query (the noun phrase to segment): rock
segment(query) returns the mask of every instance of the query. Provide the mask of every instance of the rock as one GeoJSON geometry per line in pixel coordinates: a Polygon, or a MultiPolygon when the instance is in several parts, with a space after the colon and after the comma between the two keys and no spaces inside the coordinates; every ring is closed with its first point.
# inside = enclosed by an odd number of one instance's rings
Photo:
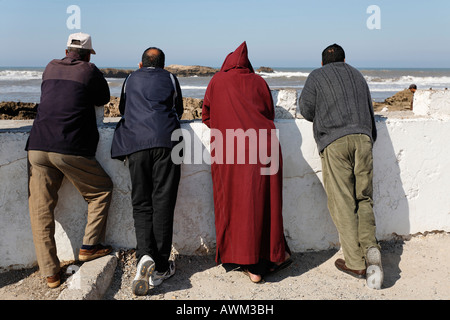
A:
{"type": "Polygon", "coordinates": [[[0,120],[25,120],[34,119],[36,115],[37,109],[37,103],[31,103],[15,102],[9,101],[7,102],[0,102],[0,120]]]}
{"type": "Polygon", "coordinates": [[[260,67],[260,68],[256,70],[256,72],[261,73],[272,73],[275,71],[272,68],[268,67],[262,67],[264,66],[260,67]]]}
{"type": "MultiPolygon", "coordinates": [[[[201,119],[202,115],[202,109],[203,99],[199,99],[187,97],[183,97],[184,112],[181,120],[188,120],[201,119]]],[[[110,102],[104,106],[104,117],[121,117],[119,109],[120,98],[112,96],[110,102]]]]}
{"type": "Polygon", "coordinates": [[[104,74],[105,78],[125,78],[131,73],[136,70],[117,69],[111,68],[108,68],[104,69],[100,69],[100,71],[104,74]]]}
{"type": "MultiPolygon", "coordinates": [[[[0,120],[33,120],[36,116],[38,103],[27,103],[10,101],[8,102],[0,102],[0,120]]],[[[187,97],[183,97],[184,112],[181,119],[186,120],[201,119],[202,115],[202,109],[203,99],[199,99],[187,97]]],[[[109,102],[104,107],[104,117],[121,117],[119,109],[120,97],[111,96],[109,102]]]]}
{"type": "MultiPolygon", "coordinates": [[[[178,77],[202,76],[203,77],[212,76],[220,70],[218,69],[202,66],[192,66],[174,65],[170,65],[164,68],[178,77]]],[[[121,69],[107,68],[103,68],[105,69],[100,69],[106,78],[125,78],[131,73],[136,70],[121,69]]]]}
{"type": "Polygon", "coordinates": [[[275,92],[276,96],[275,117],[277,119],[293,119],[297,117],[297,106],[298,94],[296,90],[292,89],[285,89],[281,90],[278,90],[275,92]]]}
{"type": "Polygon", "coordinates": [[[374,112],[382,111],[382,110],[387,107],[389,111],[406,111],[411,110],[412,103],[413,99],[413,93],[409,89],[405,89],[388,98],[383,102],[373,102],[374,112]]]}
{"type": "Polygon", "coordinates": [[[192,66],[174,65],[170,65],[164,68],[166,69],[166,70],[174,74],[179,77],[201,76],[205,77],[208,76],[212,76],[217,72],[220,70],[214,68],[201,66],[192,66]]]}
{"type": "Polygon", "coordinates": [[[112,254],[94,260],[83,263],[78,269],[67,281],[67,288],[61,292],[57,299],[58,300],[101,300],[108,289],[111,283],[117,264],[118,257],[112,254]]]}
{"type": "Polygon", "coordinates": [[[110,102],[105,105],[104,108],[104,117],[120,117],[119,105],[120,99],[119,97],[111,96],[110,98],[110,102]]]}
{"type": "MultiPolygon", "coordinates": [[[[35,118],[38,104],[34,103],[10,102],[0,102],[0,120],[31,120],[35,118]]],[[[295,90],[281,90],[281,92],[277,91],[275,98],[276,104],[276,118],[281,119],[288,119],[297,118],[299,114],[296,107],[297,94],[295,90]]],[[[406,111],[411,110],[411,102],[414,95],[408,90],[404,90],[380,103],[374,102],[374,112],[387,111],[406,111]]],[[[202,109],[203,99],[192,98],[188,97],[183,97],[184,112],[181,120],[193,120],[202,118],[202,109]]],[[[119,107],[120,98],[111,95],[110,101],[104,107],[104,117],[120,117],[119,107]]]]}
{"type": "Polygon", "coordinates": [[[181,120],[188,120],[201,119],[202,117],[202,111],[203,99],[192,98],[188,97],[183,97],[183,100],[184,112],[182,117],[181,120]]]}
{"type": "Polygon", "coordinates": [[[386,99],[385,103],[392,106],[396,105],[402,108],[407,109],[411,107],[411,103],[413,99],[413,94],[408,88],[404,90],[397,93],[393,96],[386,99]]]}

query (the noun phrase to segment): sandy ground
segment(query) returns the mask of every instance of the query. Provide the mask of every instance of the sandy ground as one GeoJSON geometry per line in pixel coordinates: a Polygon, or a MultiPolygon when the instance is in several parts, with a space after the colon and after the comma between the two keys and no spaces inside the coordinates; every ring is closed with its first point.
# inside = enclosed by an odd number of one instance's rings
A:
{"type": "MultiPolygon", "coordinates": [[[[288,268],[266,277],[262,284],[253,284],[244,273],[235,270],[232,266],[216,265],[213,256],[176,256],[177,271],[173,277],[165,281],[161,286],[151,289],[147,296],[137,297],[131,293],[131,284],[135,274],[135,259],[134,250],[119,250],[119,260],[109,291],[104,295],[104,300],[220,300],[224,301],[231,300],[450,300],[450,232],[435,232],[424,235],[417,235],[406,240],[400,239],[382,242],[382,258],[385,278],[383,288],[379,290],[368,289],[364,280],[359,280],[338,271],[334,265],[334,261],[343,256],[340,250],[330,250],[317,252],[293,253],[293,262],[288,268]]],[[[37,268],[11,271],[0,274],[0,300],[55,300],[66,285],[64,275],[62,285],[56,289],[48,289],[37,268]]]]}

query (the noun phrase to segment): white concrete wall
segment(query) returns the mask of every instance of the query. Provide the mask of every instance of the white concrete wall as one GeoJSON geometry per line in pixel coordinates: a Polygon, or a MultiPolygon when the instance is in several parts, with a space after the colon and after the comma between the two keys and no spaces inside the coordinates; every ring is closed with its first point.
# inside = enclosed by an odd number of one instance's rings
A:
{"type": "MultiPolygon", "coordinates": [[[[377,236],[379,240],[389,239],[394,234],[405,235],[434,230],[450,231],[450,170],[450,151],[446,147],[450,131],[450,120],[431,117],[392,117],[377,116],[377,127],[379,136],[374,148],[374,204],[377,226],[377,236]]],[[[285,232],[288,243],[294,252],[329,249],[338,245],[339,239],[328,212],[325,193],[322,184],[321,165],[312,131],[312,124],[303,119],[277,119],[275,123],[279,130],[284,162],[283,209],[285,232]]],[[[28,212],[27,167],[26,154],[24,147],[33,121],[0,121],[0,187],[0,269],[28,267],[36,263],[28,212]]],[[[198,254],[213,253],[215,249],[214,211],[210,166],[203,161],[183,165],[174,224],[174,247],[180,254],[198,254]]],[[[100,140],[96,156],[114,182],[114,190],[107,228],[107,242],[118,248],[131,248],[135,246],[135,241],[130,194],[131,186],[127,167],[120,161],[110,159],[110,148],[116,119],[105,119],[107,123],[100,125],[100,140]]],[[[75,259],[80,246],[86,221],[87,205],[69,181],[65,180],[59,193],[60,198],[55,214],[57,225],[56,238],[59,256],[62,261],[75,259]]],[[[209,148],[209,129],[198,120],[183,122],[182,126],[196,141],[192,145],[209,148]]],[[[289,113],[296,108],[291,105],[289,113]]]]}
{"type": "Polygon", "coordinates": [[[450,116],[450,90],[431,90],[417,90],[414,94],[413,106],[413,110],[414,114],[418,115],[422,115],[434,117],[446,117],[450,116]]]}

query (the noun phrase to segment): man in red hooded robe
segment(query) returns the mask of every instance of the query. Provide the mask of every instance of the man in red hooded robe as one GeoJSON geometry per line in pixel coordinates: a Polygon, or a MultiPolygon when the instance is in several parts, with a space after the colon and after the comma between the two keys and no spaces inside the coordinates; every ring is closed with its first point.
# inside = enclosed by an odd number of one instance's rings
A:
{"type": "Polygon", "coordinates": [[[216,262],[240,264],[254,282],[259,282],[267,269],[274,269],[289,262],[290,252],[284,237],[282,213],[282,155],[273,120],[275,112],[271,92],[265,80],[255,73],[249,60],[246,42],[243,42],[236,50],[228,55],[219,72],[214,75],[207,88],[203,102],[202,120],[211,130],[211,166],[215,214],[216,238],[216,262]]]}

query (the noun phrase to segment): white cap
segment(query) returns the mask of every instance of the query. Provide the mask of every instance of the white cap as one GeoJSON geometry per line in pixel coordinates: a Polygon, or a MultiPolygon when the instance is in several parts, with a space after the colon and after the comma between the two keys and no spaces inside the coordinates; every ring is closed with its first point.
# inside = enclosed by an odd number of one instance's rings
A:
{"type": "Polygon", "coordinates": [[[76,33],[69,35],[67,46],[69,48],[77,48],[89,50],[92,54],[96,54],[96,53],[92,47],[91,35],[84,33],[79,32],[81,33],[76,33]]]}

